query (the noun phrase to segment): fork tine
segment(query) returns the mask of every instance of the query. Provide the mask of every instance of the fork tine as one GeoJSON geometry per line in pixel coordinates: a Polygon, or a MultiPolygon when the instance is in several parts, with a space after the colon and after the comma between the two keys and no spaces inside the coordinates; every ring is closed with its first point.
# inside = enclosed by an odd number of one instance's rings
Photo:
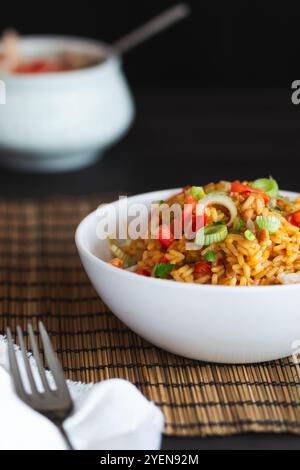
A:
{"type": "Polygon", "coordinates": [[[20,371],[15,352],[13,342],[10,328],[7,328],[7,338],[8,352],[10,369],[13,379],[16,392],[19,397],[23,397],[26,393],[21,376],[20,371]]]}
{"type": "Polygon", "coordinates": [[[63,370],[55,352],[52,346],[49,336],[43,323],[40,320],[39,325],[39,329],[44,350],[46,361],[50,370],[52,374],[58,390],[67,395],[71,399],[64,375],[63,370]]]}
{"type": "Polygon", "coordinates": [[[38,393],[38,392],[34,378],[32,372],[31,366],[29,361],[28,354],[25,347],[23,334],[21,329],[20,326],[17,326],[17,333],[23,359],[30,384],[32,394],[33,393],[38,393]]]}
{"type": "Polygon", "coordinates": [[[28,324],[28,331],[32,348],[33,354],[39,373],[45,391],[47,391],[51,390],[48,382],[46,376],[44,368],[42,364],[41,357],[38,348],[36,340],[34,334],[33,329],[31,324],[28,324]]]}

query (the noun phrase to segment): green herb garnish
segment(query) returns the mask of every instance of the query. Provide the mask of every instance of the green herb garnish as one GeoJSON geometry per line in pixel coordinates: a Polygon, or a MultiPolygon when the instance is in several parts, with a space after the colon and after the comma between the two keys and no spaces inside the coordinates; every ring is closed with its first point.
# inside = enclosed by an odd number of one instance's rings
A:
{"type": "Polygon", "coordinates": [[[222,220],[216,222],[215,223],[214,221],[212,225],[216,226],[221,225],[225,225],[225,222],[222,220]]]}
{"type": "Polygon", "coordinates": [[[210,251],[207,251],[204,255],[205,260],[209,262],[214,263],[216,260],[216,255],[214,251],[212,250],[208,250],[210,251]]]}
{"type": "Polygon", "coordinates": [[[250,241],[253,241],[255,238],[255,236],[253,232],[247,229],[244,233],[245,238],[250,241]]]}
{"type": "Polygon", "coordinates": [[[197,199],[202,199],[205,195],[205,193],[202,187],[194,186],[192,186],[189,191],[189,193],[197,199]]]}
{"type": "Polygon", "coordinates": [[[240,233],[241,229],[246,225],[243,219],[242,219],[238,217],[237,217],[234,222],[234,230],[238,233],[240,233]]]}
{"type": "Polygon", "coordinates": [[[173,265],[170,263],[159,263],[156,265],[155,272],[155,277],[162,278],[166,278],[170,274],[173,269],[173,265]]]}

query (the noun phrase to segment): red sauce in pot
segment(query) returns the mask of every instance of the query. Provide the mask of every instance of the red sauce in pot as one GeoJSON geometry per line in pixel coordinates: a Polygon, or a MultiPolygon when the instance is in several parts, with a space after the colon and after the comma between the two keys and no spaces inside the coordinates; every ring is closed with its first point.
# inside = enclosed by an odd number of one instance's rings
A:
{"type": "Polygon", "coordinates": [[[21,63],[13,69],[13,73],[17,74],[36,73],[45,73],[63,71],[64,69],[57,63],[55,61],[45,60],[39,59],[41,60],[36,60],[34,61],[21,63]]]}
{"type": "Polygon", "coordinates": [[[92,66],[97,64],[101,62],[101,60],[93,58],[87,55],[78,54],[74,53],[65,53],[60,56],[51,58],[39,58],[31,60],[25,61],[21,61],[13,68],[12,73],[17,74],[34,74],[47,73],[60,72],[80,69],[92,66]]]}
{"type": "Polygon", "coordinates": [[[83,53],[75,51],[63,51],[51,56],[45,56],[29,58],[22,57],[20,51],[18,34],[14,31],[9,30],[4,33],[2,40],[2,53],[0,53],[0,72],[6,72],[14,74],[35,74],[61,72],[86,68],[101,63],[106,57],[101,58],[93,56],[87,53],[83,53]]]}

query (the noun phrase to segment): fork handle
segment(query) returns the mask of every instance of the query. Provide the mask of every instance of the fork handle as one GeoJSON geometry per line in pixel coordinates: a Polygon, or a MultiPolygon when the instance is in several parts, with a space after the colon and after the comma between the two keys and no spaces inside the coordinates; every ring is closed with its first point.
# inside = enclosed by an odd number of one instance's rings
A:
{"type": "Polygon", "coordinates": [[[64,439],[64,440],[67,445],[69,450],[75,450],[70,440],[68,435],[65,430],[62,424],[60,423],[54,422],[54,423],[57,427],[61,434],[64,439]]]}
{"type": "Polygon", "coordinates": [[[57,417],[54,418],[53,416],[48,416],[48,417],[57,428],[61,434],[64,439],[64,440],[67,445],[69,450],[75,450],[64,427],[63,426],[63,420],[57,417]]]}
{"type": "Polygon", "coordinates": [[[58,412],[54,414],[48,414],[46,415],[49,420],[55,425],[60,432],[69,450],[75,450],[64,427],[63,428],[63,423],[67,416],[68,415],[62,414],[61,416],[58,412]]]}

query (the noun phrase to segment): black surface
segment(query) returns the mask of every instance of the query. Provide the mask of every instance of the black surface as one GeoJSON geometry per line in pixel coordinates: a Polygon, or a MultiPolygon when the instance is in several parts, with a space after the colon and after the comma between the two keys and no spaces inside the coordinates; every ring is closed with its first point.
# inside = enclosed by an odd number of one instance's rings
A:
{"type": "MultiPolygon", "coordinates": [[[[280,92],[238,93],[212,92],[208,93],[184,93],[180,92],[149,93],[137,95],[137,119],[128,136],[108,153],[102,161],[91,167],[81,171],[56,175],[37,175],[21,174],[0,170],[0,196],[19,198],[49,196],[55,194],[72,194],[77,195],[107,191],[139,192],[191,184],[199,185],[211,180],[262,177],[271,174],[277,179],[282,189],[300,190],[299,168],[300,130],[300,107],[292,105],[288,88],[280,92]]],[[[249,434],[222,438],[164,438],[163,448],[198,449],[300,449],[300,438],[289,435],[275,435],[249,434]]]]}
{"type": "Polygon", "coordinates": [[[300,450],[300,437],[290,434],[252,434],[247,434],[222,437],[196,438],[198,437],[184,437],[178,438],[170,437],[164,438],[162,448],[168,450],[178,449],[185,450],[240,450],[300,450]]]}
{"type": "Polygon", "coordinates": [[[27,175],[0,170],[0,195],[5,196],[25,197],[44,196],[55,193],[78,195],[98,192],[122,190],[132,192],[144,192],[159,189],[170,188],[188,184],[201,184],[211,180],[228,179],[251,179],[270,174],[277,179],[282,189],[299,190],[300,123],[300,106],[293,105],[291,101],[291,91],[289,87],[282,91],[234,92],[153,92],[136,94],[137,116],[133,127],[125,139],[107,153],[104,158],[95,165],[81,171],[49,175],[27,175]]]}
{"type": "MultiPolygon", "coordinates": [[[[204,2],[197,0],[187,0],[193,9],[190,18],[130,53],[126,58],[126,68],[132,83],[140,88],[151,87],[162,88],[179,87],[183,88],[208,86],[213,87],[243,87],[247,85],[254,87],[281,85],[286,86],[293,80],[299,78],[299,20],[300,6],[299,2],[277,2],[248,0],[227,2],[223,0],[204,2]]],[[[9,26],[17,28],[22,34],[59,34],[78,35],[99,38],[108,42],[115,40],[176,2],[176,0],[154,0],[150,1],[130,0],[99,0],[95,2],[72,2],[68,0],[51,0],[51,2],[42,2],[38,0],[26,0],[26,2],[1,2],[0,31],[9,26]]]]}

